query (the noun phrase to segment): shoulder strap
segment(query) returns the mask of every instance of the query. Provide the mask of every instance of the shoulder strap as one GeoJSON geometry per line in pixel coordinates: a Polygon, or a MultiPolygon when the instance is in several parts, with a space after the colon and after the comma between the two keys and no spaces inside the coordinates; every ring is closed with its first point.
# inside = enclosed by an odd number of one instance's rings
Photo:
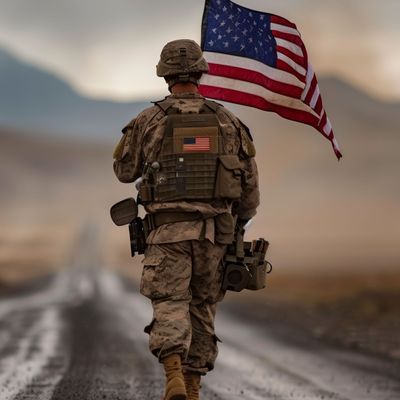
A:
{"type": "Polygon", "coordinates": [[[212,112],[216,113],[218,108],[222,106],[218,103],[207,99],[207,100],[204,101],[204,105],[208,107],[212,112]]]}
{"type": "Polygon", "coordinates": [[[160,108],[166,114],[168,114],[168,110],[173,106],[173,101],[172,101],[168,98],[161,101],[154,102],[154,104],[160,108]]]}

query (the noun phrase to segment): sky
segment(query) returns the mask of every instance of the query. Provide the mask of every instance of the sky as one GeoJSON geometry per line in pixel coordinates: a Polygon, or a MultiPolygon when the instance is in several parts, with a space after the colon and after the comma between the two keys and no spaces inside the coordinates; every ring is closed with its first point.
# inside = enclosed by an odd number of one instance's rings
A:
{"type": "MultiPolygon", "coordinates": [[[[125,101],[156,97],[166,92],[164,81],[155,75],[155,69],[161,49],[166,42],[179,38],[191,38],[200,42],[200,27],[204,4],[202,0],[0,0],[0,47],[4,47],[23,60],[55,73],[67,81],[79,92],[90,97],[125,101]]],[[[400,0],[275,0],[236,0],[243,6],[284,16],[297,24],[308,50],[310,60],[319,75],[336,75],[375,96],[387,100],[400,100],[400,92],[400,0]]]]}

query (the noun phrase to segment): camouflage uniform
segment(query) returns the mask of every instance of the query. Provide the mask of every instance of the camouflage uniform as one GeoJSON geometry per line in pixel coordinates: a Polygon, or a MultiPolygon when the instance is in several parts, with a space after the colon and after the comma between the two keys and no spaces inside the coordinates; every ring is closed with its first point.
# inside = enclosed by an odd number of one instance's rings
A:
{"type": "MultiPolygon", "coordinates": [[[[161,361],[170,354],[181,354],[183,360],[184,368],[198,372],[205,373],[213,368],[217,353],[217,338],[214,331],[214,320],[217,302],[223,299],[224,294],[221,288],[223,273],[221,262],[225,249],[224,243],[228,243],[233,236],[233,225],[226,222],[233,213],[240,219],[248,219],[254,216],[259,203],[258,174],[254,158],[255,152],[249,133],[237,118],[223,107],[219,106],[216,113],[220,124],[224,154],[238,154],[242,162],[244,173],[242,199],[234,204],[226,200],[216,200],[210,203],[179,201],[147,204],[145,208],[148,213],[164,211],[201,213],[203,219],[165,224],[152,231],[148,237],[141,283],[141,293],[152,301],[154,313],[152,323],[145,329],[150,335],[150,349],[161,361]]],[[[124,134],[115,151],[114,171],[119,180],[126,183],[132,182],[141,177],[144,163],[156,161],[163,138],[167,116],[157,105],[143,111],[122,130],[124,134]]],[[[174,99],[178,108],[184,113],[192,112],[197,113],[203,105],[205,98],[195,93],[173,94],[168,99],[174,99]]]]}

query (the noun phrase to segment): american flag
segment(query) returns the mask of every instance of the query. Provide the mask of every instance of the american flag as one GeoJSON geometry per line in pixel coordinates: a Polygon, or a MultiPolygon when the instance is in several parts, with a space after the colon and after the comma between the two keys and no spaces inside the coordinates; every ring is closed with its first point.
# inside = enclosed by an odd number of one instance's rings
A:
{"type": "Polygon", "coordinates": [[[186,152],[203,152],[210,151],[210,137],[185,137],[183,140],[183,151],[186,152]]]}
{"type": "Polygon", "coordinates": [[[275,112],[284,118],[311,125],[330,141],[339,160],[342,156],[330,122],[324,109],[316,76],[309,62],[306,49],[295,24],[279,16],[253,10],[238,5],[229,0],[206,0],[202,24],[202,47],[205,57],[209,64],[209,73],[203,75],[200,86],[200,93],[206,97],[217,99],[275,112]]]}

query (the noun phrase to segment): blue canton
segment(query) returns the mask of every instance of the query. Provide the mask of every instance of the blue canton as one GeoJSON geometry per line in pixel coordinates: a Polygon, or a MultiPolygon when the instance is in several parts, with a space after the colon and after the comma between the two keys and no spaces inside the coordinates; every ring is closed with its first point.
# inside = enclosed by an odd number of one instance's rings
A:
{"type": "Polygon", "coordinates": [[[270,66],[275,67],[277,58],[276,47],[276,41],[271,31],[270,14],[263,13],[242,7],[228,0],[209,0],[206,12],[205,24],[203,26],[202,46],[204,51],[215,52],[250,58],[254,59],[270,66]]]}

